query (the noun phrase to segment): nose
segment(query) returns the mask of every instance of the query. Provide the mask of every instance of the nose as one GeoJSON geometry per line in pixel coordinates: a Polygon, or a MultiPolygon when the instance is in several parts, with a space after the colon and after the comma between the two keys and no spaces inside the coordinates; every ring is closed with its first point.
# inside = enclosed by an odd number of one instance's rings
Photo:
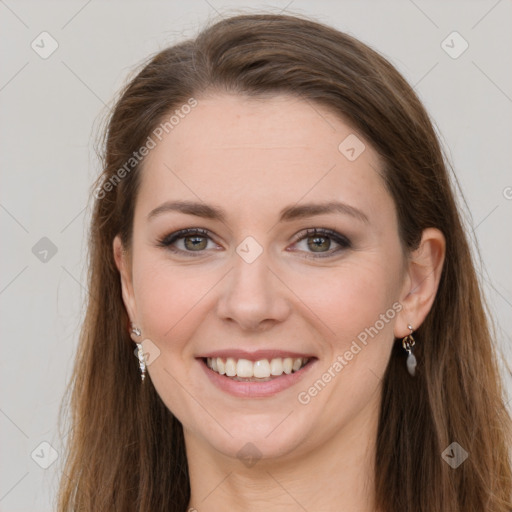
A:
{"type": "Polygon", "coordinates": [[[264,331],[273,325],[281,323],[290,315],[291,305],[288,288],[284,285],[277,272],[269,267],[265,252],[251,263],[246,262],[237,254],[233,254],[234,266],[223,281],[223,285],[216,309],[218,317],[224,321],[236,324],[242,331],[264,331]]]}

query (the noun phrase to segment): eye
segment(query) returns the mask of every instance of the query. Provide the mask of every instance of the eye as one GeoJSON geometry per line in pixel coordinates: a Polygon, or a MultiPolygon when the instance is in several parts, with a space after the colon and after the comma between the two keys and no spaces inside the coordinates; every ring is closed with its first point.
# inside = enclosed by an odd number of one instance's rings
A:
{"type": "Polygon", "coordinates": [[[208,230],[197,228],[186,228],[170,234],[158,240],[158,246],[167,248],[173,252],[178,253],[187,253],[192,256],[199,255],[207,249],[213,247],[208,247],[208,242],[214,243],[210,236],[210,232],[208,230]]]}
{"type": "MultiPolygon", "coordinates": [[[[351,243],[348,238],[334,231],[323,228],[314,228],[298,234],[293,245],[297,246],[301,243],[305,242],[305,248],[301,250],[307,253],[309,258],[329,257],[351,247],[351,243]],[[333,243],[337,245],[337,248],[332,248],[333,243]]],[[[158,240],[157,245],[168,249],[176,253],[186,254],[188,256],[200,256],[205,250],[218,248],[211,237],[211,233],[207,230],[199,228],[187,228],[172,233],[158,240]],[[214,247],[208,247],[209,242],[213,243],[214,247]]]]}
{"type": "Polygon", "coordinates": [[[315,258],[320,257],[329,257],[351,247],[351,241],[343,235],[331,230],[323,228],[314,228],[298,234],[294,245],[298,246],[300,242],[305,242],[305,252],[316,253],[313,255],[306,256],[315,258]],[[333,242],[338,245],[339,248],[331,249],[333,242]]]}

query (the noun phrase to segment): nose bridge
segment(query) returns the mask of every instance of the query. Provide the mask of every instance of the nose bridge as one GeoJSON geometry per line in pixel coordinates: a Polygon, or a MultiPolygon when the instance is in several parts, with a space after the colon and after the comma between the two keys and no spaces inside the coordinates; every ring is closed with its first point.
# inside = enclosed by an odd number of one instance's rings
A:
{"type": "Polygon", "coordinates": [[[286,289],[270,269],[270,263],[267,252],[262,247],[257,256],[254,248],[249,240],[246,246],[243,241],[237,248],[237,252],[233,254],[233,269],[226,278],[218,304],[217,311],[219,316],[224,319],[230,319],[236,322],[244,329],[256,329],[263,323],[267,324],[269,320],[276,322],[283,321],[289,313],[289,303],[286,294],[286,289]]]}

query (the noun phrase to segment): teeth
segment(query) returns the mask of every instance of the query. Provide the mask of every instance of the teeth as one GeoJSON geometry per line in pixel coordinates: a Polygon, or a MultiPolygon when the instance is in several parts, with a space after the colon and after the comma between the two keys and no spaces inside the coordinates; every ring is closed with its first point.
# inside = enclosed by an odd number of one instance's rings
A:
{"type": "Polygon", "coordinates": [[[238,377],[249,378],[254,376],[253,373],[253,364],[251,361],[244,359],[239,359],[236,365],[236,374],[238,377]]]}
{"type": "Polygon", "coordinates": [[[236,363],[234,359],[229,357],[226,361],[225,368],[225,373],[228,377],[232,377],[236,375],[236,363]]]}
{"type": "Polygon", "coordinates": [[[270,371],[271,375],[276,376],[280,376],[283,372],[283,363],[282,359],[272,359],[270,363],[270,371]]]}
{"type": "Polygon", "coordinates": [[[225,360],[221,358],[207,358],[207,366],[217,373],[231,377],[246,379],[258,378],[259,379],[268,379],[279,376],[283,374],[290,374],[299,370],[308,362],[308,358],[289,358],[275,358],[271,360],[263,359],[254,362],[246,359],[240,359],[228,358],[225,360]]]}
{"type": "Polygon", "coordinates": [[[293,359],[291,358],[285,358],[283,361],[283,367],[284,373],[289,374],[291,374],[293,366],[293,359]]]}
{"type": "Polygon", "coordinates": [[[270,369],[270,363],[266,359],[264,360],[260,360],[253,363],[253,376],[257,378],[266,378],[270,377],[271,374],[270,369]]]}

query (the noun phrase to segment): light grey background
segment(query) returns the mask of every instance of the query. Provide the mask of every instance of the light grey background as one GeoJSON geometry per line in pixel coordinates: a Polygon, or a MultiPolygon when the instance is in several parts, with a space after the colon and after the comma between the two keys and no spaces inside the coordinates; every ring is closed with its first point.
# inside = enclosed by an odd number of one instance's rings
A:
{"type": "MultiPolygon", "coordinates": [[[[433,2],[405,0],[397,2],[325,1],[226,2],[219,0],[148,2],[103,2],[99,0],[59,2],[0,0],[1,65],[0,70],[0,157],[1,161],[0,224],[2,232],[2,271],[0,279],[0,298],[2,339],[0,417],[1,450],[0,511],[53,511],[63,447],[56,429],[58,407],[71,372],[86,295],[86,245],[88,189],[100,169],[92,147],[102,118],[126,76],[152,52],[194,34],[206,20],[239,12],[259,11],[306,14],[354,35],[384,54],[413,84],[436,123],[468,203],[468,231],[480,247],[483,263],[480,270],[484,288],[499,325],[498,340],[510,363],[512,323],[512,278],[510,270],[512,203],[512,67],[510,63],[512,44],[512,3],[506,0],[433,2]],[[441,45],[456,30],[470,46],[457,58],[452,58],[441,45]],[[45,236],[58,248],[56,254],[43,263],[31,249],[45,236]],[[45,30],[58,42],[58,49],[45,60],[31,48],[32,41],[47,52],[51,42],[37,37],[45,30]],[[49,462],[49,448],[43,442],[50,443],[60,456],[47,470],[35,463],[49,462]]],[[[452,36],[444,45],[453,54],[462,48],[463,41],[452,36]]]]}

